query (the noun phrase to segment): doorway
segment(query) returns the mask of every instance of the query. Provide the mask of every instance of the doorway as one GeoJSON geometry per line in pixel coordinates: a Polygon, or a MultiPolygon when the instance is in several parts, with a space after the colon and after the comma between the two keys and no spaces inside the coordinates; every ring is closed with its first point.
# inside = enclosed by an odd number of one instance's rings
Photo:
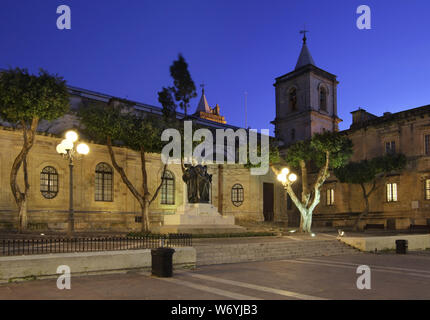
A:
{"type": "Polygon", "coordinates": [[[274,184],[272,183],[263,183],[263,209],[264,221],[273,221],[274,219],[274,184]]]}

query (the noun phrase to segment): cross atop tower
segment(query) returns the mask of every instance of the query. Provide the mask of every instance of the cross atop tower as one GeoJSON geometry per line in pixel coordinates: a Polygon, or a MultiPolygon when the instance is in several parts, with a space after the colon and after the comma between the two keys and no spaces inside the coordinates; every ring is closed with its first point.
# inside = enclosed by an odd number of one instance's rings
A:
{"type": "Polygon", "coordinates": [[[204,94],[204,89],[205,85],[203,82],[202,84],[200,84],[201,89],[202,87],[202,94],[204,94]]]}
{"type": "Polygon", "coordinates": [[[306,28],[304,24],[304,29],[302,30],[300,30],[300,34],[301,34],[305,35],[303,37],[303,43],[305,44],[307,39],[306,37],[306,33],[310,31],[306,30],[306,28]]]}

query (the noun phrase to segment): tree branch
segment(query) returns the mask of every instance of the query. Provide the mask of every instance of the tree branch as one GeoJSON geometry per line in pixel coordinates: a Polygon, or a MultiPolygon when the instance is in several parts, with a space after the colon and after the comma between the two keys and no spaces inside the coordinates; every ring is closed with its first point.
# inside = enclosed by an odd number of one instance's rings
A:
{"type": "Polygon", "coordinates": [[[140,151],[141,161],[141,165],[142,183],[142,187],[144,195],[145,200],[146,202],[146,198],[150,195],[148,185],[147,179],[148,181],[146,167],[146,162],[145,151],[143,146],[141,146],[140,151]]]}
{"type": "Polygon", "coordinates": [[[112,164],[116,170],[120,175],[123,181],[126,185],[130,191],[139,202],[142,206],[143,201],[143,197],[139,192],[134,186],[128,178],[123,168],[117,163],[115,155],[113,150],[112,145],[111,137],[107,137],[107,146],[108,150],[111,160],[112,164]]]}
{"type": "Polygon", "coordinates": [[[308,173],[307,172],[306,163],[304,160],[300,160],[301,173],[302,177],[302,202],[306,208],[308,204],[311,196],[311,195],[308,190],[308,182],[307,177],[308,173]]]}
{"type": "Polygon", "coordinates": [[[157,198],[158,194],[161,189],[163,182],[163,178],[167,168],[167,164],[164,164],[163,169],[161,181],[155,192],[153,197],[152,198],[149,203],[150,204],[157,198]]]}
{"type": "Polygon", "coordinates": [[[309,206],[309,211],[310,209],[311,213],[318,204],[320,199],[320,188],[326,180],[330,175],[329,170],[328,172],[329,167],[330,155],[329,151],[326,151],[326,160],[325,164],[320,170],[317,178],[313,186],[313,198],[311,203],[309,206]]]}

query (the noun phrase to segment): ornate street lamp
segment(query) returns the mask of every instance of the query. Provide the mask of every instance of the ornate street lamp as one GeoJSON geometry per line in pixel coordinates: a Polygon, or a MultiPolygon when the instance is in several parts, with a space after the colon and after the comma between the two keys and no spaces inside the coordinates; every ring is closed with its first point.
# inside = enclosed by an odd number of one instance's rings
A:
{"type": "Polygon", "coordinates": [[[74,131],[68,131],[65,136],[66,138],[56,147],[56,151],[69,161],[69,176],[70,174],[69,183],[69,205],[68,228],[68,235],[71,236],[74,231],[74,219],[73,196],[73,167],[74,165],[73,160],[78,158],[79,155],[83,156],[89,154],[89,147],[84,143],[77,143],[78,139],[78,134],[74,131]],[[77,145],[75,149],[75,144],[77,145]]]}
{"type": "Polygon", "coordinates": [[[297,180],[297,175],[293,173],[290,173],[290,172],[289,168],[283,168],[279,174],[277,176],[278,181],[280,181],[283,185],[286,190],[287,185],[291,185],[293,183],[297,180]]]}

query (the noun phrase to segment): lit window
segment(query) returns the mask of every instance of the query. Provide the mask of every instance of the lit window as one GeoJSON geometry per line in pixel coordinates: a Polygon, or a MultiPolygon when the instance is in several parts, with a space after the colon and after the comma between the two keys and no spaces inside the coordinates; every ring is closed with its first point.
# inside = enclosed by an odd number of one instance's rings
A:
{"type": "Polygon", "coordinates": [[[430,179],[426,179],[425,182],[425,198],[426,200],[430,200],[430,179]]]}
{"type": "Polygon", "coordinates": [[[100,163],[96,166],[95,175],[95,201],[103,201],[108,202],[113,201],[113,171],[111,166],[106,163],[100,163]]]}
{"type": "Polygon", "coordinates": [[[231,192],[231,196],[232,202],[236,207],[238,207],[243,204],[244,198],[244,190],[242,185],[240,184],[235,184],[232,188],[231,192]]]}
{"type": "Polygon", "coordinates": [[[166,170],[162,178],[161,195],[161,204],[173,205],[175,202],[175,179],[173,173],[167,170],[166,170]]]}
{"type": "Polygon", "coordinates": [[[395,183],[388,183],[387,186],[387,201],[390,202],[396,202],[397,200],[397,184],[395,183]]]}
{"type": "Polygon", "coordinates": [[[389,141],[391,142],[386,142],[385,145],[386,154],[395,154],[396,152],[396,148],[395,141],[389,141]]]}
{"type": "Polygon", "coordinates": [[[50,166],[44,168],[41,172],[40,177],[40,190],[43,196],[47,199],[51,199],[55,198],[58,193],[58,175],[56,169],[50,166]]]}
{"type": "Polygon", "coordinates": [[[334,205],[334,189],[332,188],[326,190],[326,204],[329,206],[334,205]]]}

